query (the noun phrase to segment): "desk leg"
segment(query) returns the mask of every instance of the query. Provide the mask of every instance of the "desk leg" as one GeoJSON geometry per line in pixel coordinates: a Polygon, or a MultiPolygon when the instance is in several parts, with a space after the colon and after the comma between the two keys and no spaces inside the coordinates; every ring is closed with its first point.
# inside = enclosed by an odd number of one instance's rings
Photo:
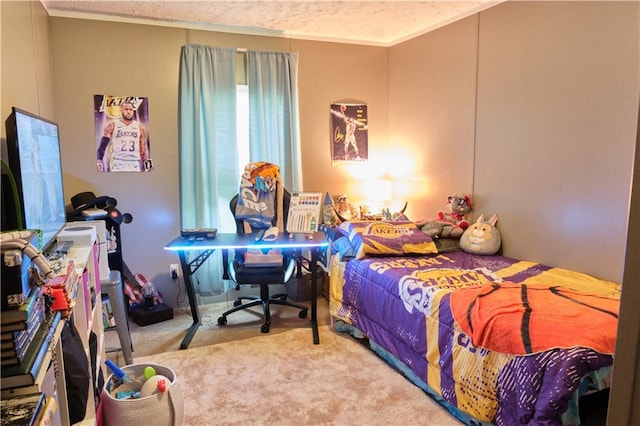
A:
{"type": "Polygon", "coordinates": [[[181,251],[178,253],[185,282],[185,286],[189,301],[193,319],[193,323],[188,330],[180,345],[180,349],[187,349],[197,330],[201,323],[200,315],[195,290],[191,279],[192,273],[186,257],[186,251],[181,251]]]}
{"type": "Polygon", "coordinates": [[[311,279],[312,283],[311,290],[311,318],[312,324],[313,340],[314,344],[319,344],[319,335],[317,319],[317,280],[318,276],[317,269],[318,253],[318,249],[316,248],[311,251],[311,279]]]}

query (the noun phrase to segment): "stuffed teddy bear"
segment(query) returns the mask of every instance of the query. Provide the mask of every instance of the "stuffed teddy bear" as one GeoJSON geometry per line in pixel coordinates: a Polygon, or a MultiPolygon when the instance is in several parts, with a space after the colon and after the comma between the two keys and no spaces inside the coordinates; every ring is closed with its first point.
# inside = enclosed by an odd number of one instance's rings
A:
{"type": "Polygon", "coordinates": [[[427,221],[420,226],[421,230],[433,237],[442,238],[459,238],[469,225],[469,215],[472,211],[471,197],[468,194],[456,193],[448,197],[448,204],[447,202],[448,212],[440,211],[437,215],[437,219],[432,219],[427,221]]]}
{"type": "Polygon", "coordinates": [[[496,225],[498,218],[497,214],[493,214],[487,221],[482,214],[477,221],[465,230],[460,239],[460,248],[464,251],[468,253],[483,255],[492,255],[498,252],[501,246],[501,237],[496,225]]]}
{"type": "Polygon", "coordinates": [[[358,211],[350,202],[348,196],[343,194],[344,195],[339,196],[336,204],[335,205],[335,211],[339,219],[339,223],[351,220],[358,219],[359,215],[358,211]]]}

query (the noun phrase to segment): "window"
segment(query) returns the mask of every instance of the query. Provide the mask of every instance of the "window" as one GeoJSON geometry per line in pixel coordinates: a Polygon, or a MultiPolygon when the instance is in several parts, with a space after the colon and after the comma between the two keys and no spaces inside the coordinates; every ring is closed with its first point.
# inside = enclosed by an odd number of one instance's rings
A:
{"type": "MultiPolygon", "coordinates": [[[[236,85],[237,102],[236,109],[236,143],[238,151],[238,170],[243,171],[245,166],[250,162],[249,149],[250,151],[249,136],[249,112],[248,85],[236,85]]],[[[223,215],[220,225],[218,227],[220,232],[236,232],[235,219],[230,215],[223,215]]],[[[225,198],[218,199],[219,205],[228,205],[229,200],[225,198]]]]}
{"type": "Polygon", "coordinates": [[[248,85],[238,85],[236,89],[237,99],[237,106],[236,110],[237,118],[237,145],[239,154],[238,159],[239,170],[243,170],[245,166],[249,161],[249,110],[248,85]]]}

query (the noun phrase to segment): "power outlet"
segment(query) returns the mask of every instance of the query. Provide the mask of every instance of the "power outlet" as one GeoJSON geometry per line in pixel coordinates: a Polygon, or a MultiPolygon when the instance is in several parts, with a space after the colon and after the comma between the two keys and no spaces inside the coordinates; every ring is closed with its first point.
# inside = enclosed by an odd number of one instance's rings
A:
{"type": "Polygon", "coordinates": [[[178,278],[179,272],[179,265],[177,264],[170,264],[170,278],[174,280],[178,278]]]}

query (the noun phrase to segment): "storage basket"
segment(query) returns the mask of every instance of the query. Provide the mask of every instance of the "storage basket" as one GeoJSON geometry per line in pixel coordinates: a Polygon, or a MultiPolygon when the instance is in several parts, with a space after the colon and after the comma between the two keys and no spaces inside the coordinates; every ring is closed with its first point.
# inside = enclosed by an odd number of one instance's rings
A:
{"type": "Polygon", "coordinates": [[[112,379],[113,375],[109,376],[102,391],[101,400],[102,424],[106,426],[113,426],[151,424],[155,426],[175,426],[183,424],[184,406],[182,393],[178,379],[173,370],[167,367],[151,363],[132,364],[121,369],[134,380],[138,377],[144,377],[144,369],[148,366],[153,367],[158,375],[166,376],[170,381],[165,392],[154,394],[146,397],[135,399],[118,399],[112,396],[107,388],[112,379]]]}

